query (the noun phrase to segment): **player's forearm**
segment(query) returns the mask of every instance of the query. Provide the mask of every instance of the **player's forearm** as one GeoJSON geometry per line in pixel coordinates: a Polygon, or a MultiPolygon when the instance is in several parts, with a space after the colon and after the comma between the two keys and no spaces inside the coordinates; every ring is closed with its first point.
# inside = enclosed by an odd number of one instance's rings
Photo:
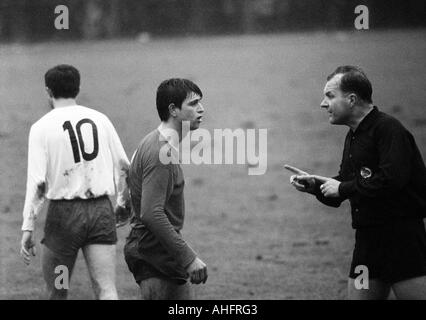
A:
{"type": "Polygon", "coordinates": [[[120,175],[116,184],[117,195],[117,199],[116,201],[118,206],[124,207],[128,205],[129,205],[130,199],[130,195],[128,186],[127,181],[127,173],[124,175],[120,175]]]}
{"type": "Polygon", "coordinates": [[[130,164],[126,154],[119,138],[111,122],[108,120],[108,124],[110,127],[110,131],[109,131],[111,135],[110,139],[110,146],[112,153],[114,172],[114,177],[115,185],[117,193],[117,205],[124,207],[128,201],[129,195],[127,183],[129,166],[130,164]]]}
{"type": "Polygon", "coordinates": [[[121,157],[116,156],[116,158],[114,161],[114,177],[115,185],[117,193],[117,204],[123,207],[128,203],[129,199],[128,178],[129,163],[127,158],[123,150],[123,154],[121,154],[121,157]]]}
{"type": "Polygon", "coordinates": [[[34,215],[30,213],[31,214],[24,214],[23,222],[22,225],[21,230],[24,231],[33,231],[35,226],[35,219],[34,215]]]}
{"type": "Polygon", "coordinates": [[[155,236],[158,240],[169,253],[174,256],[177,261],[184,267],[188,266],[195,258],[196,254],[192,249],[185,241],[181,235],[171,223],[161,206],[157,206],[156,208],[151,208],[146,211],[142,209],[141,216],[141,221],[155,236]]]}
{"type": "Polygon", "coordinates": [[[23,219],[22,230],[34,231],[35,221],[41,209],[45,199],[45,183],[40,183],[37,185],[30,182],[27,186],[27,192],[24,206],[23,215],[23,219]]]}
{"type": "Polygon", "coordinates": [[[22,230],[32,231],[34,228],[35,221],[45,199],[46,189],[46,169],[47,165],[46,154],[43,144],[42,134],[40,130],[33,125],[30,130],[28,148],[28,162],[27,177],[26,194],[23,215],[23,221],[22,230]]]}

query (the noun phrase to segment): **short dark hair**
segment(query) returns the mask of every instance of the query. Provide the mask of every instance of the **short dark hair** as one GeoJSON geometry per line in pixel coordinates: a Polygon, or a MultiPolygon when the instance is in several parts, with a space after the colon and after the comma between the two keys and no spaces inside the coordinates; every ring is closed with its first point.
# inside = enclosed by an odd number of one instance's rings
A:
{"type": "Polygon", "coordinates": [[[162,82],[159,86],[157,90],[156,101],[157,110],[161,121],[167,121],[169,117],[169,105],[173,103],[176,107],[180,109],[184,100],[193,92],[197,94],[202,98],[202,93],[200,89],[196,84],[191,81],[187,79],[176,78],[172,78],[162,82]]]}
{"type": "Polygon", "coordinates": [[[335,75],[339,74],[343,74],[343,75],[340,81],[340,91],[347,93],[354,93],[365,102],[372,103],[372,86],[364,71],[360,68],[356,66],[348,66],[340,66],[331,74],[327,77],[327,81],[331,80],[335,75]]]}
{"type": "Polygon", "coordinates": [[[80,74],[78,70],[74,67],[70,65],[62,64],[54,67],[50,69],[46,72],[44,77],[45,81],[45,86],[51,90],[52,94],[55,99],[60,98],[74,98],[78,95],[80,87],[80,74]]]}

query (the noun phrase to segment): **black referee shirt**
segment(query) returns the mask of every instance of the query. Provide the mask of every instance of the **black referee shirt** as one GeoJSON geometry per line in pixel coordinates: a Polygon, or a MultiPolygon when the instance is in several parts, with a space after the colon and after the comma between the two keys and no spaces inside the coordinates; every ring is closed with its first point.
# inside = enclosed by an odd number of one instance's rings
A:
{"type": "Polygon", "coordinates": [[[319,190],[320,183],[317,187],[316,194],[318,200],[329,206],[338,207],[342,201],[349,199],[351,204],[352,224],[353,228],[382,225],[398,219],[426,217],[426,168],[419,150],[411,133],[396,119],[380,111],[376,107],[364,118],[355,131],[349,130],[345,140],[345,144],[339,174],[335,179],[342,182],[339,187],[340,198],[325,198],[319,190]]]}

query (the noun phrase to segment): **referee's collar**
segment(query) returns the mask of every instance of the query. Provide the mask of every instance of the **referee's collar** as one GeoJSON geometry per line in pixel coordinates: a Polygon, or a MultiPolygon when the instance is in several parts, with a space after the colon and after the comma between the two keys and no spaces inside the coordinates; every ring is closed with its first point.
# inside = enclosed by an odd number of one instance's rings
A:
{"type": "Polygon", "coordinates": [[[361,122],[358,126],[355,131],[356,133],[364,131],[369,129],[375,122],[376,118],[379,113],[377,106],[373,106],[373,109],[363,118],[361,122]]]}

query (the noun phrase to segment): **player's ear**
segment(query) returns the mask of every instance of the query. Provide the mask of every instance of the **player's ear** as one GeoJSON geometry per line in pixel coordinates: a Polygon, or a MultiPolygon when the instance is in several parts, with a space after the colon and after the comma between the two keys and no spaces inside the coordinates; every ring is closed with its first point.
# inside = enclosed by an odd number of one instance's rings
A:
{"type": "Polygon", "coordinates": [[[169,112],[170,116],[175,117],[176,117],[177,113],[176,115],[176,107],[174,103],[171,103],[168,107],[169,112]]]}
{"type": "Polygon", "coordinates": [[[46,87],[45,86],[46,91],[48,95],[48,96],[52,98],[53,96],[52,90],[50,88],[46,87]]]}

